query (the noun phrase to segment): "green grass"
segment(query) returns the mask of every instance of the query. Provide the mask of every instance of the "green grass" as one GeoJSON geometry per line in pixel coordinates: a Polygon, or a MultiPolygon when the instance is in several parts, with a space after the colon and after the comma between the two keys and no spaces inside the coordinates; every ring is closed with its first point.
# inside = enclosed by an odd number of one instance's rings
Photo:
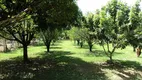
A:
{"type": "Polygon", "coordinates": [[[109,59],[104,53],[101,46],[97,45],[93,45],[93,52],[89,52],[88,46],[86,44],[83,48],[79,48],[81,47],[75,45],[73,41],[65,40],[63,41],[59,41],[53,45],[51,47],[51,51],[50,53],[46,53],[46,47],[41,45],[35,46],[30,46],[28,49],[28,55],[33,63],[29,64],[24,64],[22,61],[22,50],[21,48],[14,51],[12,51],[8,53],[0,53],[0,79],[5,80],[141,80],[142,78],[142,54],[138,59],[137,57],[135,52],[134,54],[132,47],[128,46],[127,48],[123,50],[119,49],[115,51],[113,58],[116,63],[112,65],[107,64],[106,61],[109,59]]]}

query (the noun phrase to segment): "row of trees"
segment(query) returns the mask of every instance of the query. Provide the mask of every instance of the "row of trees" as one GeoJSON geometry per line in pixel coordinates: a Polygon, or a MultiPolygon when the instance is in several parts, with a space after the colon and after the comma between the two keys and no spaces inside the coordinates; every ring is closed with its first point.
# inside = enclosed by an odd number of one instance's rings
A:
{"type": "Polygon", "coordinates": [[[140,7],[140,0],[137,0],[135,4],[131,7],[130,7],[125,3],[118,0],[112,0],[105,6],[100,9],[102,10],[96,10],[96,12],[94,13],[88,13],[87,16],[82,16],[81,12],[79,10],[77,5],[76,4],[76,0],[67,0],[69,1],[63,0],[31,0],[0,0],[0,36],[6,39],[10,40],[14,40],[22,44],[23,48],[23,54],[24,62],[29,62],[27,51],[28,46],[33,38],[40,34],[47,48],[47,52],[49,52],[51,42],[56,39],[63,30],[72,28],[69,32],[72,39],[77,40],[81,47],[83,46],[83,42],[87,42],[89,46],[89,50],[92,51],[92,46],[93,48],[94,43],[100,44],[104,50],[104,51],[109,58],[110,58],[110,62],[112,62],[112,56],[117,48],[121,48],[123,49],[129,44],[133,46],[134,48],[138,46],[138,45],[141,46],[141,38],[142,40],[141,33],[142,25],[141,27],[142,16],[141,18],[142,13],[140,7]],[[77,26],[71,28],[72,25],[77,26]]]}
{"type": "Polygon", "coordinates": [[[96,12],[94,13],[88,13],[86,17],[85,15],[80,22],[81,23],[81,27],[74,27],[69,31],[70,33],[70,37],[75,40],[80,40],[82,47],[82,41],[86,41],[87,42],[89,46],[89,50],[92,51],[92,47],[94,43],[101,45],[106,55],[110,58],[110,62],[112,63],[112,57],[116,49],[120,48],[123,49],[128,45],[132,45],[134,47],[134,51],[137,46],[141,46],[141,42],[142,38],[141,33],[142,35],[141,29],[142,31],[142,13],[140,7],[140,0],[137,0],[135,4],[132,6],[131,7],[129,6],[125,3],[121,1],[117,0],[110,0],[107,5],[102,7],[101,10],[96,10],[96,12]]]}
{"type": "Polygon", "coordinates": [[[57,38],[58,32],[62,31],[65,28],[71,25],[77,25],[77,22],[79,17],[81,13],[79,10],[77,5],[76,4],[76,0],[0,0],[0,36],[6,39],[10,40],[14,40],[22,44],[23,48],[23,56],[24,62],[29,62],[27,50],[28,46],[33,38],[35,38],[40,32],[42,37],[46,46],[47,46],[47,51],[49,51],[51,41],[57,38]]]}

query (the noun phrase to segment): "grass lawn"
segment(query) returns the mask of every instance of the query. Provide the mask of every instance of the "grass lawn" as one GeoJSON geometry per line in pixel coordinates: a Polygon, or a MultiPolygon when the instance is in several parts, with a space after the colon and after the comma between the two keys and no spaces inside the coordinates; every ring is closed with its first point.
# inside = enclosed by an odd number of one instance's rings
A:
{"type": "Polygon", "coordinates": [[[31,46],[28,48],[30,60],[32,60],[32,64],[24,64],[22,61],[22,49],[18,49],[14,51],[12,51],[8,53],[0,53],[0,80],[142,80],[142,54],[138,59],[135,52],[134,54],[132,47],[128,46],[127,48],[122,50],[120,49],[116,50],[114,54],[113,58],[116,63],[113,65],[109,65],[105,62],[110,58],[107,58],[103,51],[101,46],[97,45],[93,45],[93,52],[89,52],[88,46],[86,44],[83,48],[79,48],[81,47],[75,45],[73,41],[65,40],[61,41],[59,41],[53,45],[51,47],[51,51],[50,53],[46,53],[46,47],[44,46],[31,46]]]}

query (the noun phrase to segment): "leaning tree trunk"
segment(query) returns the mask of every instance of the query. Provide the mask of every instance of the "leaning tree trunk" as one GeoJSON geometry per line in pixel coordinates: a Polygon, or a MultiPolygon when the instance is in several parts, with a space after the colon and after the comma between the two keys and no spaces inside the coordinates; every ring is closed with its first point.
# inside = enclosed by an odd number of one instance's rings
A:
{"type": "Polygon", "coordinates": [[[28,56],[28,52],[27,48],[28,46],[27,45],[23,45],[23,57],[24,63],[28,63],[29,61],[28,56]]]}

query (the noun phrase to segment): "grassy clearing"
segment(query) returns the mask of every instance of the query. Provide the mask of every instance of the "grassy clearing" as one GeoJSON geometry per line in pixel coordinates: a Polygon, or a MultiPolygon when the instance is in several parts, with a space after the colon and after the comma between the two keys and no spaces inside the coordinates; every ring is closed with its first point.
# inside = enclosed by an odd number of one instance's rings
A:
{"type": "Polygon", "coordinates": [[[93,52],[90,53],[87,46],[85,46],[81,48],[75,45],[74,42],[65,40],[66,41],[60,41],[55,44],[56,45],[51,46],[51,52],[47,54],[45,46],[30,46],[28,50],[29,52],[29,56],[33,63],[29,64],[23,64],[22,61],[22,49],[18,49],[14,51],[7,53],[0,53],[0,79],[5,80],[141,80],[142,78],[142,57],[137,58],[135,53],[131,50],[134,50],[129,46],[125,49],[124,50],[118,49],[114,54],[113,58],[116,62],[116,64],[114,65],[109,65],[104,62],[110,58],[107,58],[103,51],[101,46],[97,45],[93,45],[93,52]]]}

